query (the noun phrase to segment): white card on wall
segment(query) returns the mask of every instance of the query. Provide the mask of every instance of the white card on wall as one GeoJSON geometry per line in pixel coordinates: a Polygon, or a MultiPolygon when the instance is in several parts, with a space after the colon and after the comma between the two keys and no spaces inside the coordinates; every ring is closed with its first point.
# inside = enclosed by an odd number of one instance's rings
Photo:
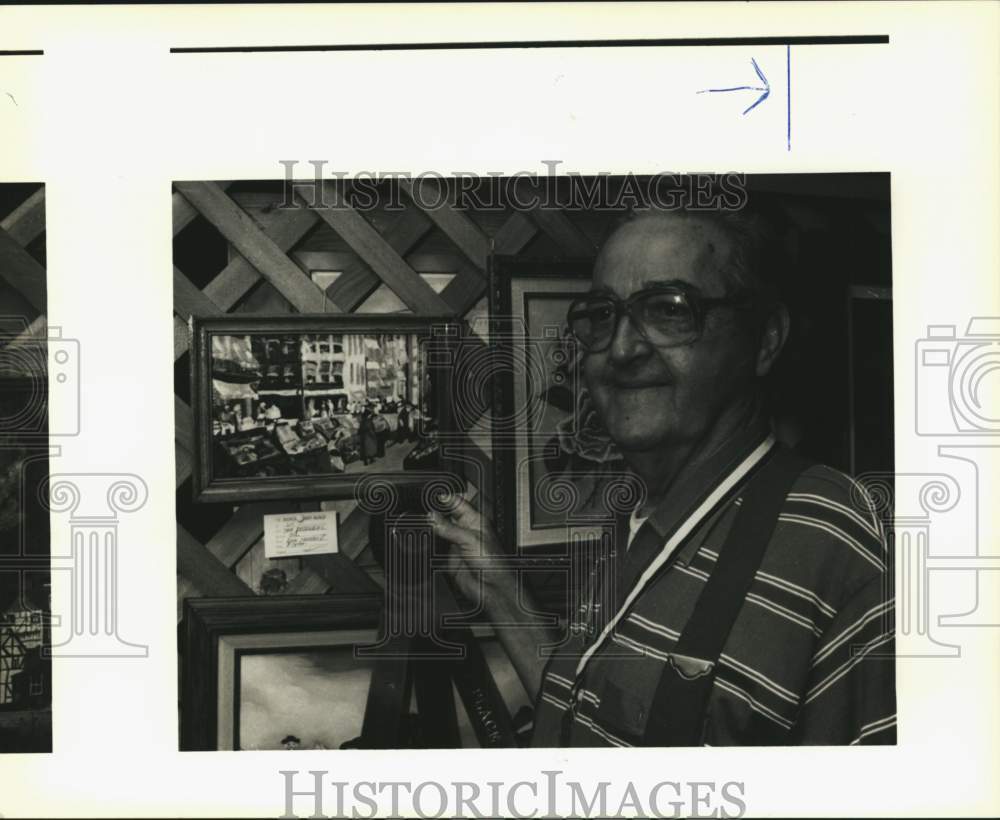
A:
{"type": "Polygon", "coordinates": [[[265,556],[270,559],[338,552],[338,520],[336,511],[318,511],[268,515],[264,515],[265,556]]]}

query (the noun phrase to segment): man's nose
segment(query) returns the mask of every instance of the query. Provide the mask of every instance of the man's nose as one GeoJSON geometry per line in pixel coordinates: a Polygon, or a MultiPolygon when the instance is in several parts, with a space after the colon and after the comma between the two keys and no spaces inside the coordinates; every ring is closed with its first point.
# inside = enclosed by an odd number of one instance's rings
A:
{"type": "Polygon", "coordinates": [[[635,325],[633,319],[628,313],[624,313],[618,320],[608,353],[608,358],[612,363],[623,364],[649,353],[650,347],[648,342],[635,325]]]}

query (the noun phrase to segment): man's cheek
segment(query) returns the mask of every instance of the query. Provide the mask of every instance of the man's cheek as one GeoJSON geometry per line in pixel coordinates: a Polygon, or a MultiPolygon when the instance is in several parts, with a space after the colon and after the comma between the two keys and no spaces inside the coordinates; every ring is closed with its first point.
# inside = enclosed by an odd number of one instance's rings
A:
{"type": "Polygon", "coordinates": [[[609,382],[608,372],[606,368],[596,363],[589,363],[585,361],[582,371],[583,383],[595,399],[599,396],[604,397],[605,401],[612,388],[609,382]]]}

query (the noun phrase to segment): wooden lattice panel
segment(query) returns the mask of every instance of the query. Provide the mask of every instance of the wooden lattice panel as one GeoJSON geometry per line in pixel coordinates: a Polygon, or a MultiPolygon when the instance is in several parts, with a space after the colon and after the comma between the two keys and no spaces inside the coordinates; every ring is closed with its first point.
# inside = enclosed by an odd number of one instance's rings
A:
{"type": "Polygon", "coordinates": [[[46,310],[46,270],[26,248],[45,231],[45,187],[40,187],[9,213],[0,223],[0,276],[13,291],[16,297],[23,301],[28,326],[23,335],[30,339],[40,339],[46,336],[45,316],[46,310]]]}
{"type": "MultiPolygon", "coordinates": [[[[530,253],[532,244],[543,254],[592,255],[598,242],[593,222],[583,228],[572,215],[556,209],[470,211],[446,205],[429,209],[421,204],[437,200],[434,192],[403,185],[404,210],[360,211],[350,206],[343,190],[330,182],[319,193],[311,184],[294,187],[295,207],[280,207],[282,194],[241,190],[232,182],[177,182],[173,196],[173,229],[175,237],[200,215],[229,243],[230,260],[204,287],[199,288],[179,269],[174,267],[175,359],[182,361],[188,349],[188,319],[237,312],[271,313],[280,312],[336,313],[357,311],[383,285],[415,314],[465,316],[483,309],[489,254],[530,253]],[[325,290],[312,281],[310,270],[335,270],[339,275],[325,290]],[[427,274],[446,272],[452,278],[439,293],[429,283],[427,274]],[[309,207],[315,202],[336,207],[309,207]]],[[[178,503],[178,595],[243,595],[258,591],[253,581],[265,567],[277,566],[263,557],[262,515],[296,509],[335,508],[339,511],[341,554],[308,558],[283,592],[290,593],[324,592],[366,582],[369,576],[358,566],[374,566],[368,554],[368,517],[350,501],[343,502],[248,504],[231,509],[227,520],[204,542],[190,534],[178,503]]],[[[192,468],[193,437],[191,409],[180,395],[175,398],[177,488],[183,494],[192,468]]],[[[489,455],[474,450],[485,477],[491,475],[489,455]]]]}

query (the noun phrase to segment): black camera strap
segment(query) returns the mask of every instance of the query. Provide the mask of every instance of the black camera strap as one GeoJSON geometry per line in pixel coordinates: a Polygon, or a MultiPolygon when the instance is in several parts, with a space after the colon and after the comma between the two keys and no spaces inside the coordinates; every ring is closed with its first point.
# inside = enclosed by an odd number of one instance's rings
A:
{"type": "Polygon", "coordinates": [[[721,653],[763,558],[787,495],[796,479],[811,463],[778,445],[749,481],[740,509],[722,546],[715,567],[695,605],[693,612],[663,670],[649,712],[650,717],[642,740],[645,746],[694,746],[702,743],[708,698],[713,686],[721,653]]]}

